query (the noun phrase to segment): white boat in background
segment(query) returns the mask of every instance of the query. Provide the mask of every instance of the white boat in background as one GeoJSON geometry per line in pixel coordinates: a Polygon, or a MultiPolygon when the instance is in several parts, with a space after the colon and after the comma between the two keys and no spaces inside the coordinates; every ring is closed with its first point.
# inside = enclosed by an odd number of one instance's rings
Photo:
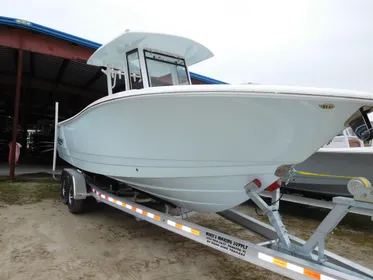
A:
{"type": "MultiPolygon", "coordinates": [[[[283,185],[285,189],[321,195],[336,196],[345,196],[350,197],[351,195],[347,188],[347,184],[350,179],[354,177],[363,177],[373,182],[373,150],[372,143],[366,144],[361,139],[360,140],[349,126],[336,136],[305,161],[294,166],[296,173],[291,178],[287,185],[283,185]]],[[[283,175],[283,183],[289,179],[289,174],[283,175]]]]}
{"type": "MultiPolygon", "coordinates": [[[[260,182],[259,192],[279,184],[279,179],[290,167],[307,159],[325,143],[345,127],[350,125],[354,128],[364,123],[363,117],[373,109],[373,97],[371,93],[341,90],[278,86],[250,85],[191,85],[188,67],[213,56],[212,52],[201,44],[183,37],[156,33],[126,31],[121,35],[99,48],[88,60],[88,64],[104,67],[108,83],[108,95],[92,103],[76,115],[57,124],[58,155],[72,165],[84,171],[104,175],[125,183],[131,187],[184,208],[200,212],[217,212],[232,208],[248,200],[244,186],[256,179],[260,182]],[[112,94],[112,78],[118,75],[124,78],[126,90],[112,94]]],[[[369,137],[373,136],[367,125],[369,137]]]]}
{"type": "Polygon", "coordinates": [[[327,148],[344,148],[344,149],[360,147],[367,147],[372,145],[370,142],[368,145],[364,143],[361,139],[360,140],[349,126],[337,135],[329,142],[325,144],[321,150],[327,148]]]}

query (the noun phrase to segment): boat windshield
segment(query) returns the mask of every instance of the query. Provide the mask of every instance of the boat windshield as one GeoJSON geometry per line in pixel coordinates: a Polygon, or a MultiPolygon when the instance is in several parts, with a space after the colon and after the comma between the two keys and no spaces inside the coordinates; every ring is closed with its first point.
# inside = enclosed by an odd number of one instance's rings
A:
{"type": "Polygon", "coordinates": [[[146,64],[149,82],[150,87],[164,86],[175,85],[190,85],[184,58],[183,59],[144,50],[144,53],[146,64]]]}

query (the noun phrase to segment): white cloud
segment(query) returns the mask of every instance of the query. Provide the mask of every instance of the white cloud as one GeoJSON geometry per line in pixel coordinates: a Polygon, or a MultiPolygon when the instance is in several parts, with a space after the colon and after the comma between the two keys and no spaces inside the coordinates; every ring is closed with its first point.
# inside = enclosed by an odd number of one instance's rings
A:
{"type": "Polygon", "coordinates": [[[2,15],[21,18],[85,38],[102,43],[121,33],[126,29],[149,29],[175,33],[195,39],[212,49],[216,56],[207,61],[192,67],[192,71],[215,78],[234,83],[241,83],[245,82],[317,86],[368,90],[373,91],[373,80],[371,76],[373,72],[373,18],[371,14],[373,7],[373,1],[369,0],[291,0],[276,1],[262,0],[200,1],[192,0],[186,2],[166,0],[139,0],[135,1],[113,0],[100,1],[96,0],[28,0],[19,1],[17,6],[10,0],[1,0],[2,15]]]}

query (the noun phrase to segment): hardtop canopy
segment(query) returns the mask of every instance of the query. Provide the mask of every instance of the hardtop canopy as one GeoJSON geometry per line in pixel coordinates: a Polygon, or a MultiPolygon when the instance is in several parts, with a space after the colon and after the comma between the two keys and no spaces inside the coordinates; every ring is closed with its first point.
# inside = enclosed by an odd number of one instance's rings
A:
{"type": "Polygon", "coordinates": [[[87,64],[104,67],[118,69],[125,71],[127,67],[124,60],[124,57],[127,52],[137,48],[145,49],[173,56],[184,58],[186,61],[187,66],[189,66],[208,59],[215,55],[208,48],[193,40],[183,37],[175,35],[158,33],[131,31],[128,30],[102,46],[92,54],[92,56],[88,59],[87,64]]]}

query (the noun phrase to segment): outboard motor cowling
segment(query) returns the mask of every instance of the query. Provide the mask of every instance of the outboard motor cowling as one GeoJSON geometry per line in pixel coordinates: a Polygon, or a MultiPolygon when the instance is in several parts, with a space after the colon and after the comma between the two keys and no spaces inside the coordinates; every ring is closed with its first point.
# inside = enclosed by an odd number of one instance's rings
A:
{"type": "Polygon", "coordinates": [[[360,140],[364,141],[368,141],[372,139],[373,139],[373,131],[370,127],[370,130],[366,124],[362,124],[356,128],[355,133],[360,140]]]}
{"type": "Polygon", "coordinates": [[[358,138],[363,141],[368,141],[373,139],[373,129],[372,124],[369,119],[367,115],[367,112],[362,109],[364,108],[360,108],[361,117],[355,119],[349,123],[349,125],[355,133],[358,138]]]}

